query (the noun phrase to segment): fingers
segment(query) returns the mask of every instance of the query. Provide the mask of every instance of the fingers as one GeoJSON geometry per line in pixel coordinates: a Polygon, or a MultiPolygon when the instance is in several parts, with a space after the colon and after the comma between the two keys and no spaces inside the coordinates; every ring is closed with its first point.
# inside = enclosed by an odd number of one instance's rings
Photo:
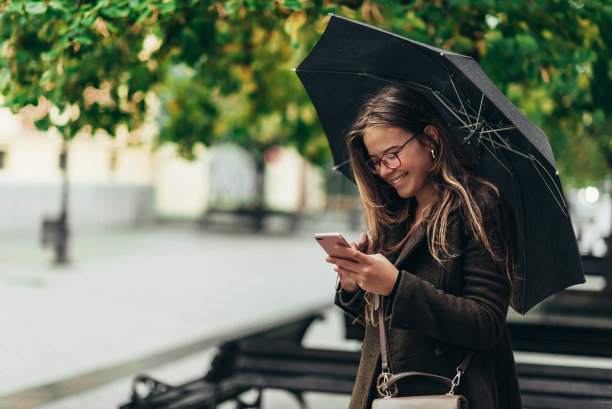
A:
{"type": "Polygon", "coordinates": [[[348,259],[333,257],[332,258],[331,256],[326,258],[326,262],[334,265],[339,266],[347,270],[352,271],[350,268],[351,265],[355,265],[357,263],[354,261],[348,260],[348,259]]]}
{"type": "Polygon", "coordinates": [[[353,277],[351,273],[341,268],[342,267],[335,266],[333,271],[336,271],[338,275],[338,279],[340,280],[340,289],[348,292],[353,293],[358,290],[360,286],[359,282],[353,277]]]}
{"type": "Polygon", "coordinates": [[[340,265],[344,268],[351,270],[355,270],[357,264],[365,261],[366,255],[357,250],[351,248],[343,247],[339,247],[343,249],[337,251],[337,257],[329,256],[325,259],[327,263],[340,265]]]}
{"type": "Polygon", "coordinates": [[[341,259],[352,260],[357,261],[361,253],[356,247],[358,246],[354,243],[350,243],[350,248],[342,245],[335,245],[332,252],[333,256],[328,256],[336,259],[341,259]]]}
{"type": "Polygon", "coordinates": [[[370,243],[370,241],[368,235],[364,232],[363,231],[360,235],[358,246],[358,248],[357,249],[363,252],[367,250],[370,243]]]}
{"type": "Polygon", "coordinates": [[[373,254],[374,252],[374,243],[371,241],[369,241],[367,245],[367,249],[365,251],[366,254],[373,254]]]}

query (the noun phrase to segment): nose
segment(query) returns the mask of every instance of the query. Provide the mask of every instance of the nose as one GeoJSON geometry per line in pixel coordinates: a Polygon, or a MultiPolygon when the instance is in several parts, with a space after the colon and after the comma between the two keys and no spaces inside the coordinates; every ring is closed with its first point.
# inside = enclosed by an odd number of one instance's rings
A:
{"type": "Polygon", "coordinates": [[[380,162],[379,165],[379,176],[383,178],[385,178],[391,173],[395,170],[388,167],[382,162],[380,162]]]}

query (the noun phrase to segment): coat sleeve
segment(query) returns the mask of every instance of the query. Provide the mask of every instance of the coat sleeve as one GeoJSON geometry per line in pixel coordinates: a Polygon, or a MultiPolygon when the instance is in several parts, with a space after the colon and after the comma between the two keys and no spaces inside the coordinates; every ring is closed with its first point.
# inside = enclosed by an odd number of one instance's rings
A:
{"type": "Polygon", "coordinates": [[[358,321],[362,325],[364,325],[364,319],[365,303],[364,294],[365,292],[361,289],[360,289],[354,293],[349,293],[342,290],[336,293],[334,303],[347,313],[358,321]]]}
{"type": "Polygon", "coordinates": [[[390,324],[392,328],[410,330],[433,337],[449,344],[478,349],[489,349],[497,342],[503,333],[511,292],[511,284],[503,268],[496,264],[490,255],[483,250],[475,238],[464,235],[463,250],[454,270],[445,273],[461,275],[461,296],[446,293],[427,282],[410,273],[409,269],[403,270],[397,291],[391,305],[391,312],[390,324]]]}

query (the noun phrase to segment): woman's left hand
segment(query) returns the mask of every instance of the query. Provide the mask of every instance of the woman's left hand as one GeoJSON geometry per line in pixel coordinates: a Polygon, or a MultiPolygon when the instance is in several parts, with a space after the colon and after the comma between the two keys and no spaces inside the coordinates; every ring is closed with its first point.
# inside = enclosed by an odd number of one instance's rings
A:
{"type": "Polygon", "coordinates": [[[337,246],[336,250],[340,253],[344,253],[347,256],[340,258],[331,256],[326,258],[326,262],[337,265],[334,269],[338,273],[349,277],[357,281],[358,285],[364,290],[376,294],[389,295],[393,289],[399,273],[398,269],[385,257],[381,254],[365,254],[355,249],[341,246],[337,246]]]}

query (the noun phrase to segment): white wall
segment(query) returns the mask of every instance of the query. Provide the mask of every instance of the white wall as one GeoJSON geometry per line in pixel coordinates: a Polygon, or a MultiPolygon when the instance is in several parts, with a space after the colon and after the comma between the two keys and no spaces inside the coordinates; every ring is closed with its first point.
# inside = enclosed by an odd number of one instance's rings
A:
{"type": "MultiPolygon", "coordinates": [[[[69,186],[68,217],[69,227],[74,230],[104,227],[117,227],[150,223],[155,217],[153,202],[153,187],[144,185],[138,186],[104,182],[98,183],[71,182],[69,186]]],[[[60,215],[61,193],[61,182],[20,182],[0,182],[0,233],[21,232],[33,235],[40,231],[43,219],[48,218],[55,219],[60,215]]]]}
{"type": "Polygon", "coordinates": [[[271,208],[286,211],[305,210],[321,210],[325,206],[324,183],[323,171],[315,167],[303,159],[294,148],[275,148],[275,152],[270,156],[266,165],[265,180],[266,189],[265,194],[265,204],[271,208]]]}
{"type": "Polygon", "coordinates": [[[209,152],[201,146],[196,149],[196,158],[191,161],[179,157],[174,146],[166,145],[159,148],[155,154],[154,184],[155,188],[155,206],[157,214],[161,217],[176,218],[200,218],[206,209],[209,195],[208,190],[208,172],[209,152]]]}

